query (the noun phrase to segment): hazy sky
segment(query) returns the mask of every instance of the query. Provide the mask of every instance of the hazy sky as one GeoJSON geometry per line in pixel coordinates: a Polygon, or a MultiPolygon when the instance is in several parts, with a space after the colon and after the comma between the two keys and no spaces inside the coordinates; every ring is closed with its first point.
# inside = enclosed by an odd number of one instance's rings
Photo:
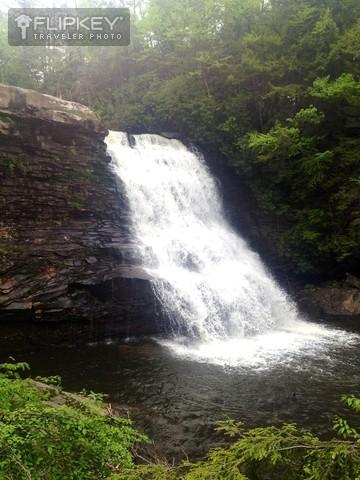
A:
{"type": "Polygon", "coordinates": [[[30,0],[32,1],[26,0],[0,0],[0,9],[3,10],[10,8],[23,7],[27,6],[36,7],[46,7],[50,8],[55,7],[61,8],[62,7],[77,7],[82,0],[30,0]]]}
{"type": "Polygon", "coordinates": [[[119,7],[124,6],[124,4],[132,5],[132,2],[121,0],[0,0],[0,10],[4,11],[10,8],[23,7],[36,7],[51,8],[58,7],[56,8],[69,7],[73,8],[80,7],[95,6],[104,7],[108,6],[119,7]]]}

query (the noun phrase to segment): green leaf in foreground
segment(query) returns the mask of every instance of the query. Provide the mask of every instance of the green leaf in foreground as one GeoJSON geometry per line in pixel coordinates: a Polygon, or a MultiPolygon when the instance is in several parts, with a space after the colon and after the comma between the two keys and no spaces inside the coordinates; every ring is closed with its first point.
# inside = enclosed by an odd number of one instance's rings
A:
{"type": "Polygon", "coordinates": [[[146,442],[146,437],[134,431],[130,420],[114,417],[108,414],[103,403],[83,396],[60,392],[58,387],[53,387],[28,379],[21,379],[17,373],[22,365],[9,364],[0,366],[1,371],[0,378],[0,478],[10,480],[34,479],[39,480],[103,479],[120,467],[130,467],[133,463],[131,449],[136,442],[146,442]]]}

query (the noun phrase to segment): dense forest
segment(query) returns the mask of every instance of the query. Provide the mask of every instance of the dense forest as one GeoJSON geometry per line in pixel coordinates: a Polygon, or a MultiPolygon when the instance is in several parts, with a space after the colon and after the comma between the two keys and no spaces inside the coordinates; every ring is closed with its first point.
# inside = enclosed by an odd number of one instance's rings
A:
{"type": "MultiPolygon", "coordinates": [[[[0,81],[37,90],[86,104],[99,113],[109,128],[134,132],[178,132],[202,146],[210,146],[226,157],[230,165],[244,176],[261,210],[280,226],[273,235],[280,254],[291,259],[296,270],[303,273],[330,272],[335,273],[356,272],[360,258],[360,118],[359,114],[360,98],[360,4],[357,0],[185,0],[151,0],[132,4],[132,39],[129,47],[71,47],[65,48],[11,47],[7,46],[7,19],[4,12],[1,17],[0,58],[0,81]]],[[[110,6],[115,2],[89,2],[93,6],[110,6]]],[[[78,6],[90,6],[88,1],[78,6]]]]}

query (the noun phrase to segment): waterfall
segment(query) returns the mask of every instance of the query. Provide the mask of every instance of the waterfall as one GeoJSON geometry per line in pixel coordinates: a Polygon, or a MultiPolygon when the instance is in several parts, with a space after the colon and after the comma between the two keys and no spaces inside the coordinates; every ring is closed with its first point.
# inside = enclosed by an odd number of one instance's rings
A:
{"type": "Polygon", "coordinates": [[[131,212],[133,233],[139,250],[139,258],[143,266],[153,278],[153,288],[169,319],[169,326],[175,336],[194,337],[206,342],[227,338],[244,338],[276,329],[299,319],[296,307],[267,270],[259,257],[229,224],[225,217],[221,198],[217,185],[200,153],[188,148],[178,140],[147,134],[133,136],[130,144],[127,134],[120,132],[111,132],[107,138],[108,150],[112,157],[112,167],[125,186],[131,212]]]}

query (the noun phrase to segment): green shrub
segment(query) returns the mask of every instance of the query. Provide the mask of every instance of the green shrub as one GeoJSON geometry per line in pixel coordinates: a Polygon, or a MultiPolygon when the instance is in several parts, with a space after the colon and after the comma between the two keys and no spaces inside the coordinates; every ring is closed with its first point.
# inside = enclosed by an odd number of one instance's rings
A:
{"type": "MultiPolygon", "coordinates": [[[[10,364],[0,364],[0,441],[0,478],[10,480],[30,479],[35,480],[85,480],[106,478],[120,467],[130,467],[132,463],[131,449],[134,443],[147,441],[145,437],[134,430],[129,420],[115,417],[106,412],[104,404],[91,394],[91,398],[62,392],[59,386],[50,387],[30,379],[21,379],[20,373],[29,367],[25,364],[10,364]]],[[[51,377],[49,383],[54,383],[51,377]]]]}

